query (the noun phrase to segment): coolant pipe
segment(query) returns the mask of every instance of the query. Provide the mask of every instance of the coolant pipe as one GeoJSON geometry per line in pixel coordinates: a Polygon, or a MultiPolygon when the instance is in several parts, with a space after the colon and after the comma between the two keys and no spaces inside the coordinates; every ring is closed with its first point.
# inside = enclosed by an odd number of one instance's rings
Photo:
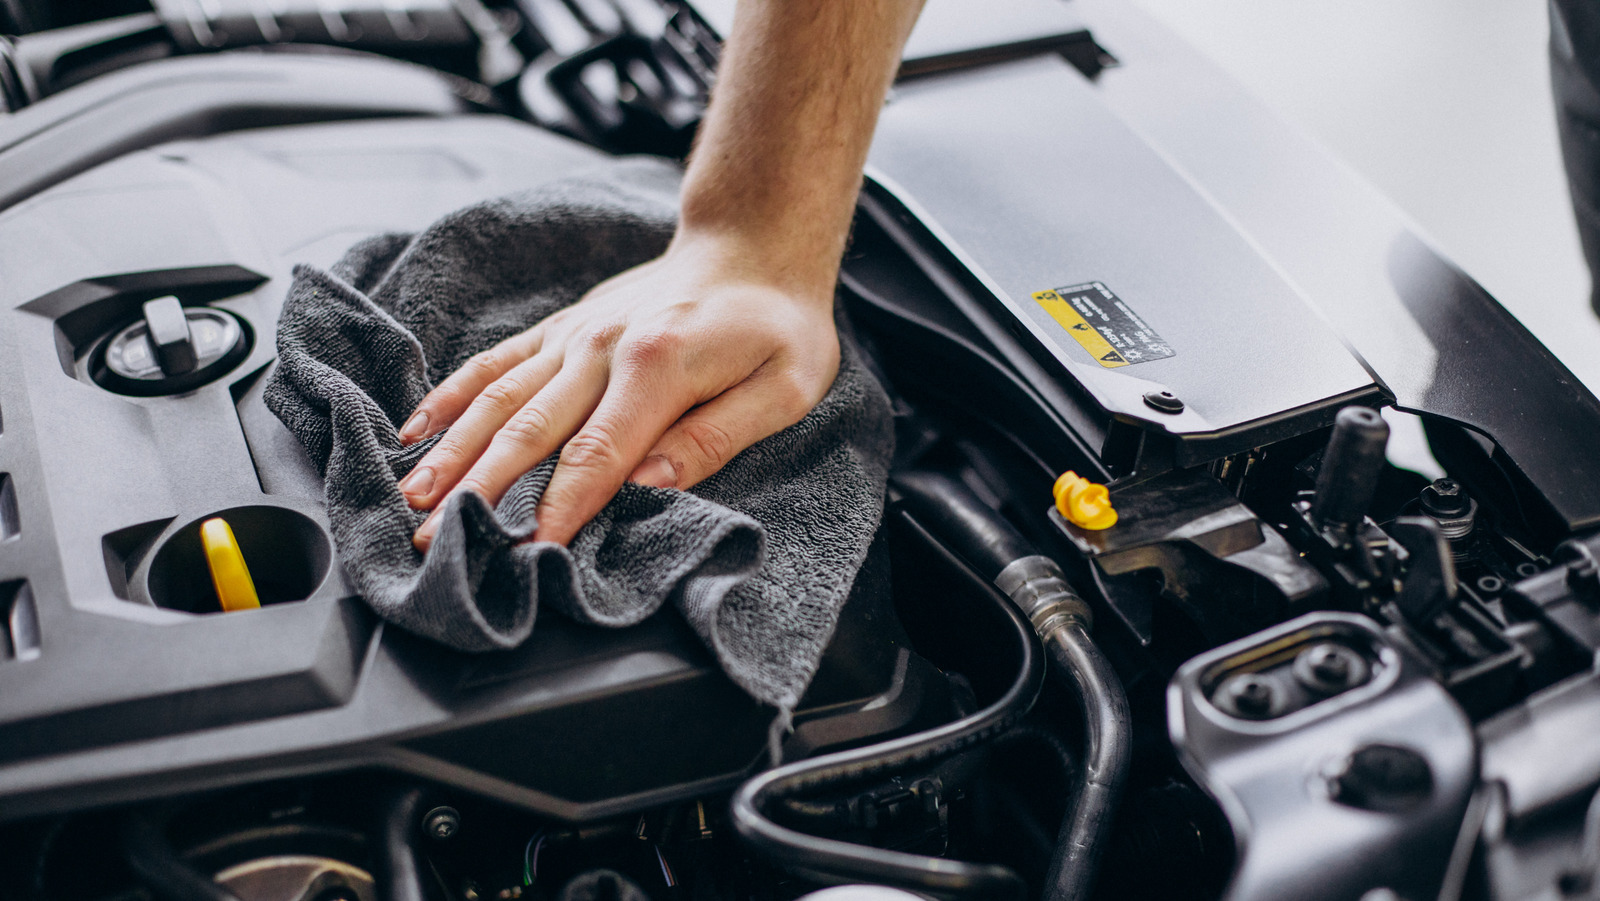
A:
{"type": "Polygon", "coordinates": [[[825,883],[862,882],[900,886],[934,897],[967,896],[1020,901],[1026,885],[1009,867],[938,858],[809,835],[774,822],[764,812],[771,804],[824,788],[874,778],[910,766],[924,765],[965,751],[1008,732],[1030,710],[1046,680],[1045,658],[1027,622],[1014,606],[994,598],[996,609],[1006,617],[1007,645],[1013,645],[1020,664],[1016,676],[1004,693],[989,706],[932,729],[874,744],[784,764],[753,777],[738,789],[730,804],[732,822],[741,840],[750,848],[792,872],[825,883]]]}
{"type": "Polygon", "coordinates": [[[1085,739],[1084,764],[1080,784],[1063,819],[1043,897],[1051,901],[1082,901],[1090,896],[1122,788],[1125,783],[1131,756],[1131,716],[1122,683],[1088,632],[1093,622],[1087,605],[1070,586],[1058,564],[1038,552],[1022,535],[962,483],[944,474],[927,471],[898,472],[890,482],[908,511],[1010,598],[1037,632],[1056,675],[1075,693],[1083,710],[1085,739]]]}

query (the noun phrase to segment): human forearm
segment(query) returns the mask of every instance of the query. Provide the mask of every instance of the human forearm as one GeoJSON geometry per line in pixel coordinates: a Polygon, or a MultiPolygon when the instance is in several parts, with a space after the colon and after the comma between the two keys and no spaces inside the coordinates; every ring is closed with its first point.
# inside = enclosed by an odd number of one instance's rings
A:
{"type": "Polygon", "coordinates": [[[713,103],[700,132],[683,187],[680,242],[709,235],[733,240],[776,284],[810,297],[831,297],[867,153],[881,104],[898,66],[901,48],[922,4],[920,0],[741,0],[721,66],[713,103]]]}

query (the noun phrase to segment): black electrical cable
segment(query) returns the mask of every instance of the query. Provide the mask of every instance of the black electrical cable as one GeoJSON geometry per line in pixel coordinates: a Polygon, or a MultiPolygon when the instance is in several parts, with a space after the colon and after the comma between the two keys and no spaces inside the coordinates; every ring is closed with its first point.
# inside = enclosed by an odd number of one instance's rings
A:
{"type": "Polygon", "coordinates": [[[1084,765],[1077,793],[1070,799],[1043,895],[1049,901],[1082,901],[1089,898],[1131,759],[1131,714],[1121,681],[1087,631],[1090,610],[1067,582],[1057,563],[1041,555],[1023,536],[964,485],[945,474],[926,471],[896,472],[891,484],[906,508],[929,521],[930,526],[977,570],[992,579],[1028,617],[1043,644],[1058,677],[1073,691],[1082,707],[1085,734],[1084,765]]]}
{"type": "Polygon", "coordinates": [[[1067,777],[1076,771],[1078,764],[1077,756],[1064,739],[1052,732],[1035,725],[1024,725],[1013,729],[996,739],[995,747],[1032,743],[1041,746],[1050,752],[1061,769],[1063,776],[1067,777]]]}
{"type": "Polygon", "coordinates": [[[165,835],[166,818],[144,810],[137,810],[126,815],[122,824],[122,839],[125,856],[136,877],[158,901],[240,901],[234,894],[178,857],[165,835]]]}
{"type": "Polygon", "coordinates": [[[1004,732],[1028,712],[1043,686],[1045,662],[1033,630],[1013,606],[994,598],[1008,625],[1008,639],[1020,660],[1017,677],[999,699],[979,711],[939,727],[905,737],[780,766],[748,780],[734,795],[731,806],[732,820],[738,834],[749,847],[794,872],[827,881],[848,880],[895,885],[936,894],[1018,898],[1026,886],[1015,872],[1001,865],[969,863],[871,847],[805,834],[776,824],[763,811],[775,800],[828,786],[868,778],[876,774],[949,756],[1004,732]]]}

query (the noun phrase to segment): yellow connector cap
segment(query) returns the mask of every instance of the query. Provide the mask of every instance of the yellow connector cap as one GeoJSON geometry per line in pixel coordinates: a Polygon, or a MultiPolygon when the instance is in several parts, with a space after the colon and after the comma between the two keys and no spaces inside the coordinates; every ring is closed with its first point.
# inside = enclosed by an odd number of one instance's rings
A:
{"type": "Polygon", "coordinates": [[[223,611],[234,611],[260,608],[260,603],[253,581],[231,528],[222,518],[213,518],[202,522],[200,529],[200,537],[212,579],[223,611]]]}
{"type": "Polygon", "coordinates": [[[1056,509],[1068,521],[1082,528],[1090,530],[1104,530],[1116,524],[1119,516],[1110,502],[1108,489],[1105,485],[1091,482],[1068,470],[1061,475],[1053,487],[1056,509]]]}

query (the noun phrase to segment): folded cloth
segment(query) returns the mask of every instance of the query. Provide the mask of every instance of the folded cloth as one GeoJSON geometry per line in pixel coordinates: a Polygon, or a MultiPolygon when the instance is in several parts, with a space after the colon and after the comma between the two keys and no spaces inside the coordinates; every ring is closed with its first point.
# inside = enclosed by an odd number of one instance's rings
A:
{"type": "Polygon", "coordinates": [[[329,271],[298,266],[277,326],[278,363],[264,392],[267,405],[301,441],[325,478],[328,515],[341,562],[364,598],[384,620],[465,651],[513,648],[531,635],[537,606],[545,601],[579,622],[617,627],[638,623],[671,599],[736,683],[758,700],[791,713],[814,672],[881,518],[892,439],[888,400],[845,337],[839,376],[821,403],[796,425],[753,446],[689,492],[629,484],[567,547],[528,540],[536,528],[535,508],[556,464],[554,456],[520,478],[496,506],[474,493],[455,493],[444,505],[439,529],[426,556],[410,542],[424,515],[409,508],[396,484],[438,439],[402,448],[396,431],[431,387],[471,356],[574,302],[599,281],[662,253],[674,228],[678,171],[663,162],[629,159],[525,193],[465,208],[414,235],[387,235],[363,241],[329,271]]]}

